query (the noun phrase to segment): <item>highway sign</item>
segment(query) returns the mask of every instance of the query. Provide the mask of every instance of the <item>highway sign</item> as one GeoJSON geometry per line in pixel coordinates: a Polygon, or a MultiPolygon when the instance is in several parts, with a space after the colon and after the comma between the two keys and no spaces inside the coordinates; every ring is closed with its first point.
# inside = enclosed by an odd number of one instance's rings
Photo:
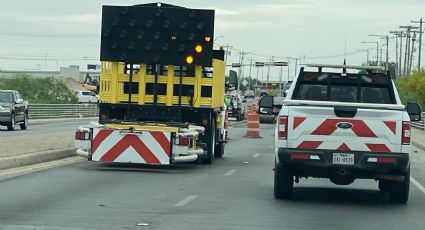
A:
{"type": "Polygon", "coordinates": [[[288,62],[274,62],[274,66],[288,66],[288,62]]]}
{"type": "Polygon", "coordinates": [[[263,62],[255,62],[255,66],[258,67],[262,67],[266,64],[263,62]]]}

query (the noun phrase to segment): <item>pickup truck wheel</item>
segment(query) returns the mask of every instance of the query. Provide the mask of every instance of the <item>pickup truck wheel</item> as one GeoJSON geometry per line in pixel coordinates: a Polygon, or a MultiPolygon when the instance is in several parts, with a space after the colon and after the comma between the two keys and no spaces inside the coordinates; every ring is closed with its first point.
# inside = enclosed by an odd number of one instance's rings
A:
{"type": "Polygon", "coordinates": [[[209,140],[207,144],[207,154],[201,157],[200,159],[202,164],[211,164],[213,160],[215,155],[214,151],[215,149],[216,135],[215,131],[216,133],[215,121],[213,120],[211,120],[211,129],[209,133],[207,131],[207,133],[209,140]]]}
{"type": "Polygon", "coordinates": [[[21,131],[22,130],[27,130],[28,126],[28,114],[26,113],[24,117],[24,119],[23,123],[20,124],[21,131]]]}
{"type": "Polygon", "coordinates": [[[405,179],[402,181],[392,181],[389,188],[389,200],[391,203],[395,203],[404,204],[408,201],[409,196],[410,182],[410,167],[405,175],[405,179]]]}
{"type": "Polygon", "coordinates": [[[7,129],[10,131],[13,131],[15,128],[15,115],[13,112],[11,115],[11,122],[7,125],[7,129]]]}
{"type": "Polygon", "coordinates": [[[282,166],[279,167],[275,162],[274,179],[274,194],[275,198],[280,199],[290,199],[293,191],[293,176],[291,171],[288,167],[282,166]]]}

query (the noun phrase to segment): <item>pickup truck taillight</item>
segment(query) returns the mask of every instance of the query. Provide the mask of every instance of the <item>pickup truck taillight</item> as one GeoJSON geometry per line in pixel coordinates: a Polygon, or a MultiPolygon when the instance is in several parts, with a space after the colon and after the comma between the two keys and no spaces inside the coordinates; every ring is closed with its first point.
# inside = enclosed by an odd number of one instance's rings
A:
{"type": "Polygon", "coordinates": [[[410,122],[406,121],[403,121],[402,126],[402,144],[405,145],[410,145],[411,139],[411,129],[410,122]]]}
{"type": "Polygon", "coordinates": [[[280,116],[277,121],[278,129],[278,138],[286,140],[287,139],[288,129],[288,117],[286,116],[280,116]]]}

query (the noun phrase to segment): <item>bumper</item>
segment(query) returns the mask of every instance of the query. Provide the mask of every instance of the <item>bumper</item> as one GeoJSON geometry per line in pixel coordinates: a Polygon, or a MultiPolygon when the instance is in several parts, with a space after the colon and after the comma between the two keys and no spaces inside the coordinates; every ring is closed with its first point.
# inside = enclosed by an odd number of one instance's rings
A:
{"type": "Polygon", "coordinates": [[[300,150],[296,149],[278,148],[278,166],[285,165],[290,166],[296,176],[305,177],[319,177],[328,178],[334,175],[339,175],[350,176],[355,178],[374,179],[391,179],[391,177],[395,177],[403,175],[407,172],[410,164],[409,158],[409,154],[405,153],[387,153],[365,152],[350,152],[326,150],[300,150]],[[333,163],[333,154],[337,152],[342,153],[354,154],[354,164],[346,165],[333,163]],[[304,157],[295,157],[296,155],[300,156],[301,153],[304,157]],[[384,161],[376,160],[378,159],[384,159],[384,161]],[[309,159],[305,158],[310,155],[309,159]]]}
{"type": "Polygon", "coordinates": [[[11,118],[10,113],[0,112],[0,123],[7,123],[11,121],[11,118]]]}

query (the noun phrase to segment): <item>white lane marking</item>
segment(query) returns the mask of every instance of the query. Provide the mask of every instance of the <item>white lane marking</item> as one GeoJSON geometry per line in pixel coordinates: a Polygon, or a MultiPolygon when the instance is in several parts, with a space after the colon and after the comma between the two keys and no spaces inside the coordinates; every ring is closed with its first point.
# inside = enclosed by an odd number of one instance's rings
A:
{"type": "Polygon", "coordinates": [[[259,157],[261,154],[259,153],[254,154],[252,157],[255,158],[259,157]]]}
{"type": "Polygon", "coordinates": [[[191,195],[187,197],[181,201],[175,204],[175,207],[182,207],[184,206],[190,202],[197,198],[197,196],[195,195],[191,195]]]}
{"type": "Polygon", "coordinates": [[[0,180],[11,178],[15,176],[27,174],[44,170],[63,166],[83,161],[83,160],[87,161],[87,159],[82,157],[76,156],[74,157],[70,157],[58,160],[51,161],[47,162],[44,162],[32,165],[24,166],[16,168],[8,169],[4,170],[0,170],[0,180]]]}
{"type": "Polygon", "coordinates": [[[415,179],[412,177],[410,177],[411,182],[424,194],[425,194],[425,187],[421,184],[415,179]]]}
{"type": "Polygon", "coordinates": [[[229,171],[224,174],[224,176],[230,176],[236,172],[237,170],[238,169],[233,169],[229,171]]]}

